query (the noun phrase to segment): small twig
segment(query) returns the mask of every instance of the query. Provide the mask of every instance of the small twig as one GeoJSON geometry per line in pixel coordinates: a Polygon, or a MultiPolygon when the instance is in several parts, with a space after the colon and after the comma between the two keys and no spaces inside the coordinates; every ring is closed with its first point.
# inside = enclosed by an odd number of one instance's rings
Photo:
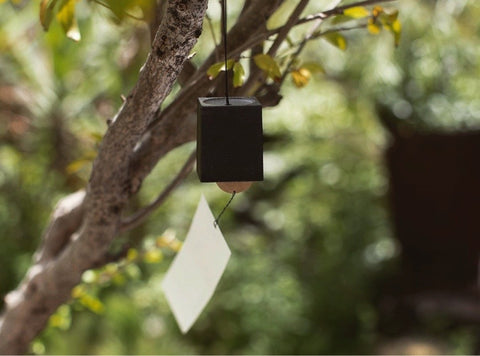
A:
{"type": "Polygon", "coordinates": [[[124,232],[132,229],[136,227],[142,223],[152,212],[158,208],[175,189],[188,175],[191,171],[193,167],[194,163],[196,159],[196,153],[194,150],[188,159],[177,175],[163,191],[159,195],[154,201],[147,206],[122,221],[120,229],[120,232],[124,232]]]}
{"type": "Polygon", "coordinates": [[[342,12],[346,9],[349,9],[355,7],[372,5],[383,2],[393,2],[398,0],[364,0],[354,3],[352,3],[337,7],[333,9],[324,12],[328,15],[333,14],[339,14],[337,13],[342,12]]]}
{"type": "Polygon", "coordinates": [[[367,24],[362,24],[350,27],[333,28],[322,32],[316,32],[322,22],[328,17],[341,14],[347,9],[355,7],[376,4],[382,2],[391,2],[397,0],[366,0],[338,7],[313,15],[307,17],[298,21],[296,25],[303,24],[312,21],[317,21],[299,45],[297,51],[293,56],[281,78],[280,83],[283,83],[291,68],[294,62],[294,60],[303,50],[309,41],[326,35],[333,32],[347,31],[356,29],[365,28],[367,24]]]}
{"type": "MultiPolygon", "coordinates": [[[[289,17],[286,24],[280,28],[274,41],[270,47],[267,53],[270,57],[275,57],[277,51],[283,42],[287,37],[291,29],[295,26],[299,19],[302,13],[308,4],[310,0],[301,0],[289,17]]],[[[257,90],[260,82],[262,71],[256,68],[251,74],[247,81],[239,91],[239,95],[243,96],[248,94],[257,90]]]]}
{"type": "MultiPolygon", "coordinates": [[[[245,51],[267,40],[272,36],[278,34],[285,25],[272,30],[261,30],[254,33],[242,43],[235,47],[228,50],[231,58],[241,55],[245,51]]],[[[397,1],[395,0],[366,0],[342,6],[343,7],[335,7],[330,10],[298,20],[295,26],[301,25],[313,21],[320,19],[325,19],[338,13],[340,8],[343,12],[343,10],[357,6],[379,4],[379,3],[397,1]]],[[[203,80],[206,76],[205,71],[200,68],[195,74],[191,76],[189,81],[186,83],[178,97],[184,98],[194,96],[198,91],[198,86],[204,85],[203,80]]],[[[153,120],[150,124],[147,131],[152,130],[155,126],[159,124],[161,120],[153,120]]],[[[161,113],[165,115],[171,108],[169,106],[161,113]]],[[[220,46],[217,46],[213,51],[218,51],[220,46]]]]}
{"type": "Polygon", "coordinates": [[[297,6],[290,16],[286,24],[282,27],[277,36],[274,42],[267,53],[271,56],[274,56],[280,46],[287,37],[291,29],[291,28],[295,26],[299,19],[301,14],[309,3],[309,0],[302,0],[297,6]]]}
{"type": "Polygon", "coordinates": [[[304,38],[301,42],[294,45],[298,48],[293,55],[291,60],[281,78],[280,83],[284,83],[283,82],[290,71],[294,61],[293,59],[297,57],[303,50],[307,42],[313,40],[320,38],[331,33],[338,32],[342,32],[366,28],[368,24],[360,24],[355,26],[347,27],[339,27],[333,28],[320,32],[313,33],[308,39],[304,38]]]}
{"type": "Polygon", "coordinates": [[[324,18],[318,18],[310,30],[305,36],[301,43],[299,45],[297,50],[289,62],[285,71],[284,72],[280,81],[280,85],[284,82],[295,60],[300,54],[303,50],[308,42],[309,41],[311,40],[317,30],[323,22],[324,18]]]}
{"type": "Polygon", "coordinates": [[[344,10],[360,6],[366,6],[386,2],[392,2],[398,0],[365,0],[358,2],[349,4],[341,6],[325,11],[316,14],[310,15],[304,18],[299,20],[295,25],[299,25],[319,19],[325,19],[334,15],[339,15],[343,14],[344,10]]]}
{"type": "Polygon", "coordinates": [[[309,40],[312,40],[317,39],[326,35],[330,33],[350,31],[360,29],[364,29],[368,26],[367,25],[366,23],[362,23],[354,26],[346,27],[339,27],[333,28],[320,32],[313,34],[309,40]]]}

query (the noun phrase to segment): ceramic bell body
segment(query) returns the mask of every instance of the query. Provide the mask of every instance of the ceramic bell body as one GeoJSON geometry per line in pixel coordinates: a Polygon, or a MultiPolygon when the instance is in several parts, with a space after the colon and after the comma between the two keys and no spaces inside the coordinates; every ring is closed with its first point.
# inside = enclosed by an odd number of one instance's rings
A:
{"type": "Polygon", "coordinates": [[[229,98],[230,105],[227,105],[225,97],[198,98],[197,127],[197,172],[201,182],[247,182],[263,180],[263,145],[262,106],[255,97],[233,97],[229,98]]]}

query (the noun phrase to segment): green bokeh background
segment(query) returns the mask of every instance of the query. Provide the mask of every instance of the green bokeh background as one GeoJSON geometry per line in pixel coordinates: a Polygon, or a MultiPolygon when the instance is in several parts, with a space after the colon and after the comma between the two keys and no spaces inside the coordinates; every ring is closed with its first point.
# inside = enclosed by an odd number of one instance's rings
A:
{"type": "MultiPolygon", "coordinates": [[[[376,37],[363,30],[347,32],[348,48],[343,52],[322,39],[309,44],[301,60],[318,62],[325,68],[325,74],[315,76],[307,87],[298,89],[288,80],[282,91],[284,98],[278,107],[264,110],[265,150],[265,180],[237,197],[220,222],[233,256],[212,300],[189,334],[181,336],[159,286],[174,253],[168,248],[156,250],[155,241],[165,234],[183,240],[202,192],[217,213],[230,197],[211,184],[200,184],[194,173],[144,225],[120,237],[119,241],[145,239],[135,247],[138,251],[160,251],[157,259],[137,258],[125,267],[109,266],[112,278],[102,284],[90,274],[85,277],[85,287],[98,306],[90,307],[78,298],[58,311],[55,320],[32,344],[31,352],[39,354],[219,354],[323,354],[374,353],[388,338],[378,326],[378,302],[384,283],[393,277],[398,269],[399,247],[392,234],[387,203],[388,179],[382,160],[390,136],[379,122],[375,109],[380,104],[390,108],[400,122],[419,129],[434,128],[445,130],[472,129],[480,126],[480,24],[480,2],[461,0],[416,1],[406,0],[389,5],[399,9],[403,30],[400,46],[395,50],[392,36],[384,31],[376,37]]],[[[26,271],[57,199],[84,186],[89,174],[91,160],[108,120],[121,105],[121,95],[127,95],[135,82],[149,47],[148,29],[131,21],[116,25],[106,9],[83,2],[76,4],[82,38],[78,44],[66,39],[57,23],[45,34],[38,23],[38,3],[34,1],[0,3],[0,297],[16,286],[26,271]],[[6,94],[13,92],[20,103],[13,110],[6,94]]],[[[426,322],[411,334],[429,339],[446,352],[466,354],[474,352],[478,328],[467,326],[451,329],[434,322],[426,322]]],[[[170,153],[146,180],[139,195],[129,206],[130,212],[152,200],[178,170],[195,146],[192,142],[170,153]]],[[[195,63],[200,63],[214,45],[207,26],[196,49],[195,63]]],[[[218,3],[213,0],[209,10],[214,26],[218,28],[218,3]]],[[[243,2],[232,2],[230,17],[232,24],[243,2]]],[[[298,41],[307,28],[298,28],[291,36],[298,41]]],[[[316,3],[308,11],[322,9],[322,3],[316,3]]]]}

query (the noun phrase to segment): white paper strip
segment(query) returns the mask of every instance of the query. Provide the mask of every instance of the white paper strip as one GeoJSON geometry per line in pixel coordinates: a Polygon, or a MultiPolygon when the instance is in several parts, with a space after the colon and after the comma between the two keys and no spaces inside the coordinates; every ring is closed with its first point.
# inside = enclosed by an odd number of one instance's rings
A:
{"type": "Polygon", "coordinates": [[[211,298],[220,279],[225,269],[231,254],[230,250],[218,226],[214,227],[214,217],[204,196],[202,195],[190,228],[182,247],[172,263],[162,283],[162,288],[172,311],[182,332],[187,333],[211,298]]]}

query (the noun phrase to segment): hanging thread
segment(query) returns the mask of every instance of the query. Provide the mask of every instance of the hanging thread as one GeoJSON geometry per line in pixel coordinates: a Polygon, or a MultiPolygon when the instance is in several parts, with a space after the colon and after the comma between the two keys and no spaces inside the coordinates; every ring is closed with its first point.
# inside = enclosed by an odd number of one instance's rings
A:
{"type": "MultiPolygon", "coordinates": [[[[229,96],[228,68],[228,54],[227,31],[227,5],[226,0],[221,0],[222,16],[221,15],[222,23],[222,38],[224,46],[223,48],[224,52],[225,79],[225,93],[226,105],[230,105],[229,96]]],[[[233,200],[237,192],[233,191],[232,195],[229,200],[220,213],[214,221],[214,227],[217,228],[220,219],[233,200]]]]}
{"type": "Polygon", "coordinates": [[[215,229],[218,225],[218,223],[220,219],[233,200],[236,194],[236,193],[234,190],[230,199],[222,210],[218,216],[214,221],[214,224],[213,222],[215,229]]]}
{"type": "Polygon", "coordinates": [[[225,91],[226,105],[230,105],[229,96],[228,70],[228,58],[227,35],[227,5],[226,0],[221,0],[222,14],[221,19],[222,17],[222,38],[224,46],[224,55],[225,77],[225,91]]]}

